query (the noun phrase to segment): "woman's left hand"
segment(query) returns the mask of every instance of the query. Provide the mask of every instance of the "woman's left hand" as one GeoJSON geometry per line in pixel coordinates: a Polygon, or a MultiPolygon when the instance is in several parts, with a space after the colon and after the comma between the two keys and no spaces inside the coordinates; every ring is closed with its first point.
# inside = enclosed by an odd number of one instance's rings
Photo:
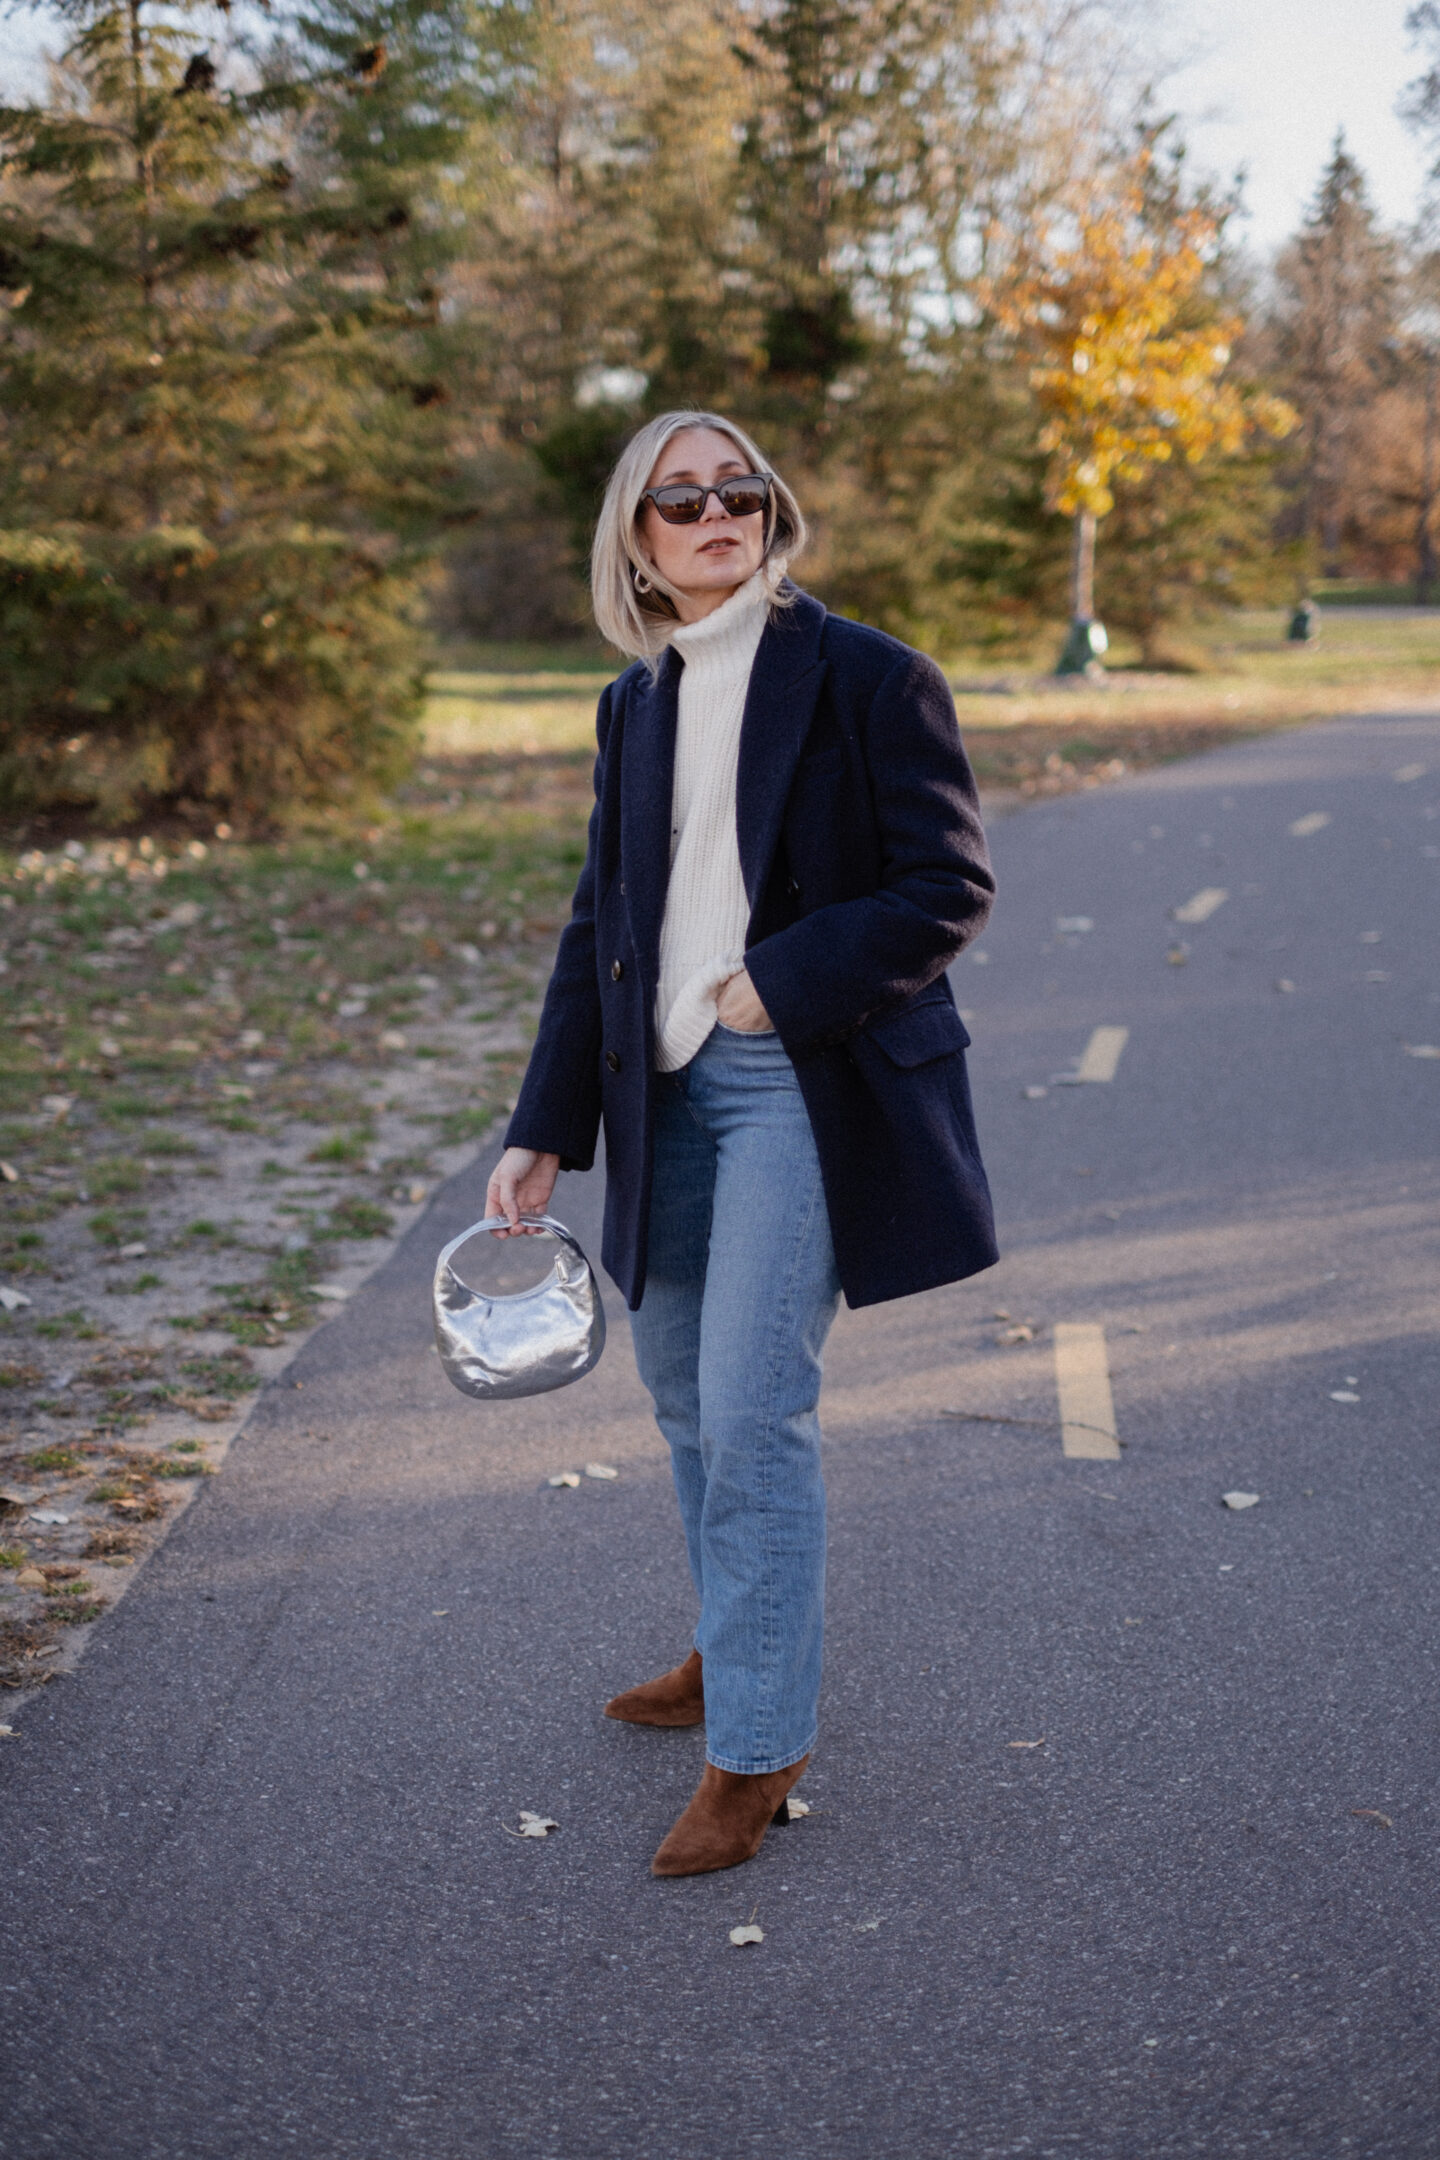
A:
{"type": "Polygon", "coordinates": [[[763,1032],[772,1030],[773,1024],[746,970],[742,969],[723,984],[717,998],[717,1018],[726,1028],[739,1032],[763,1032]]]}

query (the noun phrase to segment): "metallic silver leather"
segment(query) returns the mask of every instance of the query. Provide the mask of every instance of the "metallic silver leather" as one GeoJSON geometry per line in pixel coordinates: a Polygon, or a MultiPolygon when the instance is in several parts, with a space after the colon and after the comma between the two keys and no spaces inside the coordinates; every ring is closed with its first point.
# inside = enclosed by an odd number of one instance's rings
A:
{"type": "Polygon", "coordinates": [[[599,1361],[606,1338],[604,1309],[595,1276],[579,1243],[561,1223],[547,1216],[522,1216],[560,1245],[550,1275],[530,1288],[510,1296],[492,1297],[471,1289],[454,1271],[451,1258],[472,1236],[509,1226],[503,1216],[481,1220],[449,1243],[437,1259],[433,1288],[435,1338],[445,1374],[460,1392],[481,1401],[523,1397],[558,1389],[583,1377],[599,1361]]]}

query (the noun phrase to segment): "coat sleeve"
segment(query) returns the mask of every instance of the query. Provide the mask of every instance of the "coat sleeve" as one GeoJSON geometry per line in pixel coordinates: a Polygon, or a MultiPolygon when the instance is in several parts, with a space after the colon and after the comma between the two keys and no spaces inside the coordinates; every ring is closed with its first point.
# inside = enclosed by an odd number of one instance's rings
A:
{"type": "Polygon", "coordinates": [[[828,1047],[850,1035],[875,1014],[904,1002],[937,979],[988,919],[995,889],[981,822],[974,780],[962,745],[953,700],[941,670],[923,655],[906,652],[882,680],[860,725],[879,838],[881,863],[878,889],[869,895],[822,906],[753,946],[746,954],[746,967],[786,1049],[793,1055],[828,1047]]]}
{"type": "Polygon", "coordinates": [[[599,818],[611,714],[611,689],[601,695],[597,717],[597,754],[594,772],[595,804],[590,817],[586,858],[574,895],[570,920],[562,933],[524,1083],[505,1136],[505,1144],[560,1155],[562,1170],[586,1171],[593,1166],[601,1116],[600,1063],[602,1015],[596,968],[595,904],[599,818]]]}

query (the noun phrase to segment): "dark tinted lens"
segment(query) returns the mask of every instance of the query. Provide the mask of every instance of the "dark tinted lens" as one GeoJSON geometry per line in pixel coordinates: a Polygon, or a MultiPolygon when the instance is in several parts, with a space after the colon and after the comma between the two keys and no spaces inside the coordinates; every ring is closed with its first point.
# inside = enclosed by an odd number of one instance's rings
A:
{"type": "Polygon", "coordinates": [[[653,500],[660,515],[666,522],[681,523],[696,521],[702,513],[705,498],[699,487],[672,485],[654,491],[653,500]]]}
{"type": "Polygon", "coordinates": [[[733,516],[746,516],[759,513],[764,509],[768,493],[766,477],[753,475],[726,480],[719,488],[720,499],[725,509],[733,516]]]}

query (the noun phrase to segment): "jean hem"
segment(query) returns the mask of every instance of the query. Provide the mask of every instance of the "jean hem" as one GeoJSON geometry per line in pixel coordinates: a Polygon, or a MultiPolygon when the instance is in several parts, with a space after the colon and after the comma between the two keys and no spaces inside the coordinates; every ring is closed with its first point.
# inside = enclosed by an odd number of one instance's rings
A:
{"type": "Polygon", "coordinates": [[[817,1735],[813,1734],[809,1741],[781,1758],[757,1762],[753,1760],[742,1761],[714,1755],[707,1749],[706,1760],[709,1765],[734,1774],[745,1775],[766,1775],[785,1770],[802,1760],[812,1752],[817,1735]]]}

